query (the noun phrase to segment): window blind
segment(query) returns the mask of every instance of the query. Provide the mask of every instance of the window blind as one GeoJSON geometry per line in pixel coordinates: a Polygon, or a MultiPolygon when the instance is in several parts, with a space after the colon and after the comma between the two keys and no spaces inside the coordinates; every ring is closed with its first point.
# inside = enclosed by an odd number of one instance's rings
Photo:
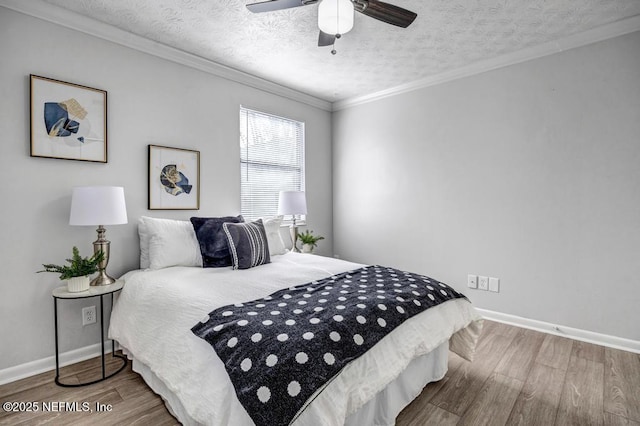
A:
{"type": "Polygon", "coordinates": [[[305,132],[304,123],[248,109],[241,106],[240,111],[241,208],[241,213],[246,220],[252,220],[262,217],[275,216],[277,212],[279,191],[304,191],[304,138],[305,132]]]}

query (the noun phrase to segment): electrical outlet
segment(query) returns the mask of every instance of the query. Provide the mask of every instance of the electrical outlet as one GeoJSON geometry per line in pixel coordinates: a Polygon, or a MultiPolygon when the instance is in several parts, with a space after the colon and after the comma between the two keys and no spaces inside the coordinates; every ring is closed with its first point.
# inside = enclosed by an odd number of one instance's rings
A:
{"type": "Polygon", "coordinates": [[[489,281],[488,277],[484,276],[479,276],[478,279],[478,288],[481,290],[488,290],[488,285],[489,281]]]}
{"type": "Polygon", "coordinates": [[[90,306],[82,309],[82,324],[83,326],[95,323],[96,321],[96,307],[94,306],[90,306]]]}
{"type": "Polygon", "coordinates": [[[469,288],[477,288],[477,275],[468,275],[468,281],[467,283],[469,288]]]}
{"type": "Polygon", "coordinates": [[[499,292],[500,281],[499,278],[495,278],[491,277],[489,279],[489,291],[495,292],[499,292]]]}

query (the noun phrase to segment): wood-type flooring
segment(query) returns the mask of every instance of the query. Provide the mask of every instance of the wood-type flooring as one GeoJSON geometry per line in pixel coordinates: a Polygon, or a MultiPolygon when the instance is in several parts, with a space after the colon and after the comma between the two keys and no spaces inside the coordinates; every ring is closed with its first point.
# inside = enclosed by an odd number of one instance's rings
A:
{"type": "MultiPolygon", "coordinates": [[[[529,425],[552,426],[623,425],[640,426],[640,355],[485,320],[474,363],[450,353],[448,372],[442,380],[427,385],[416,399],[400,413],[396,420],[397,426],[446,425],[529,425]]],[[[29,403],[38,403],[39,411],[8,411],[0,408],[0,425],[173,425],[178,423],[166,409],[161,398],[153,393],[129,365],[123,372],[103,382],[81,388],[64,388],[53,384],[54,372],[49,372],[0,386],[0,402],[26,403],[21,407],[26,409],[29,403]],[[67,404],[78,402],[81,409],[67,404]],[[49,404],[45,412],[43,404],[49,404]],[[90,411],[82,411],[86,406],[90,411]]],[[[100,374],[99,357],[62,368],[61,377],[65,383],[86,382],[100,374]]],[[[110,361],[107,368],[117,368],[117,363],[110,361]]]]}

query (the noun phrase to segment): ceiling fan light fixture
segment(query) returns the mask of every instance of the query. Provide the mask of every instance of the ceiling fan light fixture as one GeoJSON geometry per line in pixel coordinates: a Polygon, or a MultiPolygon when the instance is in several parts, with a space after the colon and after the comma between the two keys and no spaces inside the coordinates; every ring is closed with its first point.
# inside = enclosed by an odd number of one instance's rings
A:
{"type": "Polygon", "coordinates": [[[351,0],[322,0],[318,8],[318,26],[321,31],[327,34],[335,35],[340,34],[344,34],[348,32],[353,28],[354,22],[354,7],[351,0]]]}

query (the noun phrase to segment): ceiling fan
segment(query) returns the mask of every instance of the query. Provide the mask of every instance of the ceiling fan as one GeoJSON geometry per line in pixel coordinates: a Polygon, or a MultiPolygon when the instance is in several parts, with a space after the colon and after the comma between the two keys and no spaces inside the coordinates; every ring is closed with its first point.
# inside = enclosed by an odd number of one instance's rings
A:
{"type": "MultiPolygon", "coordinates": [[[[389,24],[404,28],[408,27],[417,17],[416,13],[382,1],[374,0],[271,0],[255,3],[247,4],[247,8],[254,13],[268,12],[314,4],[320,2],[318,14],[318,23],[320,30],[318,46],[329,46],[334,44],[336,39],[353,28],[353,10],[357,11],[365,15],[389,24]]],[[[331,52],[335,55],[335,49],[331,52]]]]}

